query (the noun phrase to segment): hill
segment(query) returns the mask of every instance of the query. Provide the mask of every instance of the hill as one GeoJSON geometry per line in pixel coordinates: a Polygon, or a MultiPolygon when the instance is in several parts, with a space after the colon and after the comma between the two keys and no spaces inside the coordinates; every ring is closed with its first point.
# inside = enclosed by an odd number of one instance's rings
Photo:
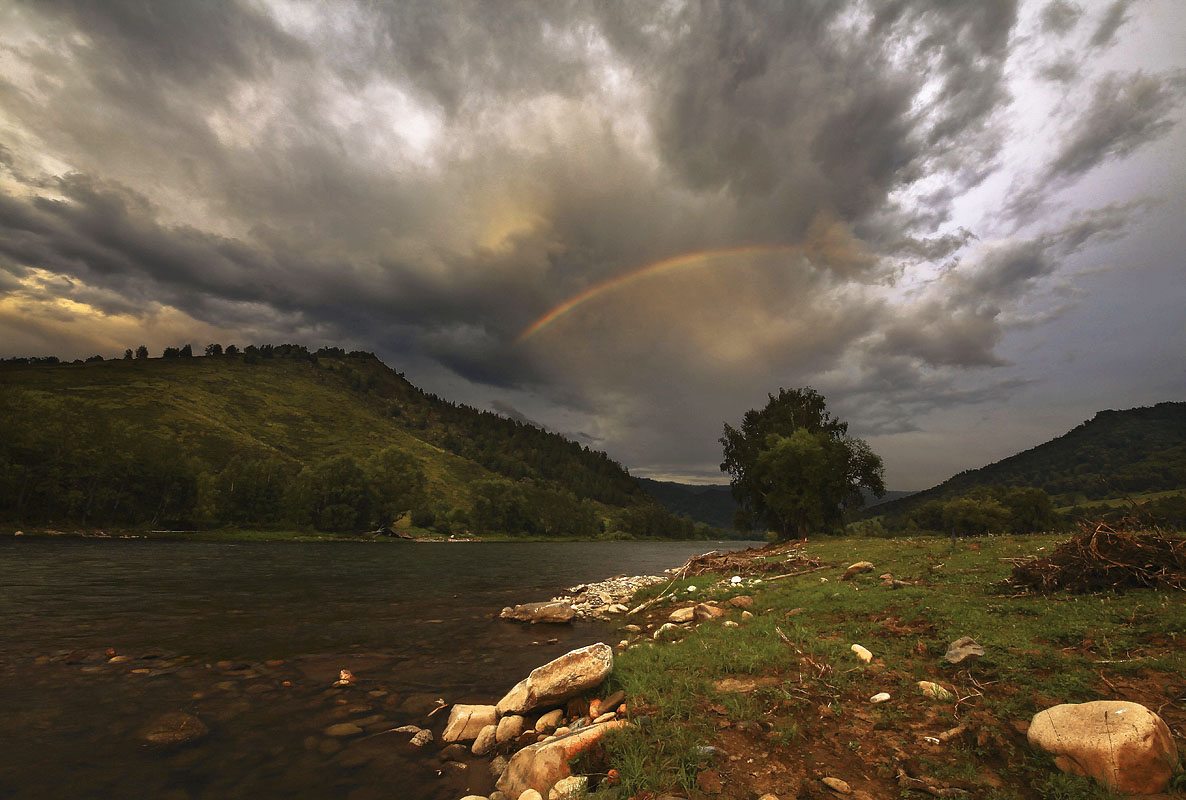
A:
{"type": "Polygon", "coordinates": [[[691,535],[691,524],[672,519],[642,492],[626,470],[607,456],[540,428],[428,395],[370,354],[325,347],[313,354],[298,345],[262,346],[231,355],[132,359],[66,364],[0,363],[0,415],[5,421],[0,453],[0,519],[19,524],[308,525],[333,531],[396,523],[410,512],[419,525],[445,531],[479,530],[551,536],[628,535],[691,535]]]}
{"type": "MultiPolygon", "coordinates": [[[[674,514],[723,529],[731,529],[733,525],[733,515],[737,508],[729,484],[687,484],[638,478],[638,482],[644,491],[664,507],[674,514]]],[[[866,508],[911,495],[911,492],[889,491],[880,499],[864,491],[866,508]]]]}
{"type": "Polygon", "coordinates": [[[863,513],[864,517],[902,518],[927,503],[947,501],[1000,487],[1039,489],[1051,496],[1054,506],[1073,506],[1132,495],[1186,488],[1186,402],[1164,402],[1151,407],[1102,411],[1067,433],[1045,443],[979,469],[962,472],[934,487],[863,513]]]}

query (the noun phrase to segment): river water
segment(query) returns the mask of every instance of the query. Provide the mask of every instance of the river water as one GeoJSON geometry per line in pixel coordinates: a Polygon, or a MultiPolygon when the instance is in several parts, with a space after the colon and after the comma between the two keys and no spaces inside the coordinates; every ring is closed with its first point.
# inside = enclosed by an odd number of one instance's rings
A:
{"type": "Polygon", "coordinates": [[[616,543],[210,543],[181,541],[38,538],[0,541],[0,798],[161,798],[165,800],[308,798],[447,800],[493,788],[485,762],[464,760],[466,767],[444,766],[435,758],[437,747],[413,748],[405,734],[383,732],[404,724],[431,725],[438,738],[446,715],[424,716],[436,702],[492,702],[534,667],[577,646],[618,639],[611,624],[593,622],[531,627],[496,619],[502,606],[550,597],[565,587],[621,574],[654,574],[707,550],[744,545],[712,542],[616,543]],[[180,748],[148,746],[141,732],[160,714],[179,711],[195,715],[210,729],[206,736],[180,748]],[[361,720],[369,735],[341,739],[325,735],[326,727],[361,720]],[[332,686],[342,668],[352,670],[357,680],[345,688],[332,686]]]}

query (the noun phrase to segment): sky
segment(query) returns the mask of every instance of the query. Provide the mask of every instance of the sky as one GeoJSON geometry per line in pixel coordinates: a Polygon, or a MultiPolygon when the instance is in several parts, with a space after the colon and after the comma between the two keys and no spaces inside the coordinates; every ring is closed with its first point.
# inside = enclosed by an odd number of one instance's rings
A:
{"type": "Polygon", "coordinates": [[[0,0],[0,356],[120,357],[126,348],[292,342],[370,350],[428,392],[541,425],[605,452],[642,477],[720,483],[721,430],[781,388],[813,387],[884,458],[889,489],[918,490],[1060,435],[1100,411],[1186,399],[1186,6],[1178,0],[871,0],[867,2],[624,2],[189,0],[0,0]]]}

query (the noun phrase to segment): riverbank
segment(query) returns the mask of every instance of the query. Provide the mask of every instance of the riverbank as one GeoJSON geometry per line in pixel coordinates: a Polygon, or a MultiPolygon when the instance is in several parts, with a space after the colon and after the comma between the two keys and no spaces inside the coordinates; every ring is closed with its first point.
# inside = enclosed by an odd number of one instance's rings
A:
{"type": "MultiPolygon", "coordinates": [[[[128,539],[183,540],[205,542],[371,542],[394,543],[421,542],[436,543],[497,542],[533,543],[572,542],[595,543],[630,542],[703,542],[707,544],[717,540],[659,539],[645,539],[581,537],[515,536],[503,533],[455,535],[444,534],[428,529],[408,527],[398,529],[398,534],[374,532],[359,533],[351,532],[346,533],[324,532],[306,529],[272,530],[226,528],[202,530],[148,530],[139,528],[63,529],[13,528],[0,528],[0,537],[12,536],[38,538],[58,537],[96,539],[128,539]]],[[[732,545],[753,544],[729,540],[732,545]]]]}
{"type": "MultiPolygon", "coordinates": [[[[1049,555],[1065,535],[945,540],[821,540],[759,556],[750,569],[734,558],[728,571],[680,575],[644,589],[630,600],[636,613],[619,615],[614,672],[595,695],[622,691],[631,720],[646,719],[607,736],[603,754],[578,762],[576,770],[598,778],[615,769],[621,784],[595,788],[595,798],[679,797],[736,800],[840,797],[844,788],[854,797],[965,796],[1005,800],[1112,797],[1099,783],[1061,772],[1026,740],[1034,714],[1058,704],[1112,699],[1137,703],[1158,714],[1186,753],[1186,592],[1143,588],[1124,592],[1031,594],[1003,584],[1018,558],[1049,555]]],[[[1183,797],[1186,779],[1178,766],[1169,788],[1183,797]]]]}

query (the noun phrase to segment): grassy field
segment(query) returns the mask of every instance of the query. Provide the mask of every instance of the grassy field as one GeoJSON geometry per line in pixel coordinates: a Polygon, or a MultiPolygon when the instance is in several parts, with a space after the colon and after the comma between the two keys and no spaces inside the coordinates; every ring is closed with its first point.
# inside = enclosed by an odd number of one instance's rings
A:
{"type": "MultiPolygon", "coordinates": [[[[661,601],[632,621],[645,629],[618,658],[611,681],[628,694],[631,715],[650,717],[650,723],[617,736],[609,745],[608,763],[586,765],[591,769],[618,768],[623,786],[598,790],[603,797],[674,791],[688,796],[752,799],[768,792],[784,797],[832,796],[818,779],[833,775],[876,798],[928,796],[898,786],[896,768],[993,800],[1103,798],[1110,794],[1085,779],[1065,776],[1027,746],[1024,730],[1033,713],[1058,703],[1108,699],[1132,700],[1160,712],[1182,747],[1186,724],[1186,593],[1148,590],[1087,595],[1026,596],[994,586],[1011,572],[1006,558],[1047,554],[1060,539],[1051,535],[960,540],[818,540],[805,545],[804,553],[828,565],[825,569],[785,580],[729,586],[727,574],[679,580],[674,593],[682,602],[661,601]],[[752,619],[742,621],[740,609],[729,612],[740,627],[705,621],[674,643],[652,643],[651,633],[687,598],[726,600],[741,593],[753,596],[752,619]],[[950,642],[971,635],[987,652],[977,661],[952,666],[942,658],[950,642]],[[954,699],[943,703],[923,696],[915,684],[924,679],[950,689],[954,699]],[[875,571],[844,582],[838,579],[849,563],[871,560],[875,571]],[[883,586],[876,576],[888,572],[912,585],[896,589],[883,586]],[[875,660],[863,665],[849,648],[855,642],[871,650],[875,660]],[[887,691],[892,700],[875,706],[869,697],[887,691]],[[936,737],[966,724],[947,741],[936,737]]],[[[1186,790],[1186,779],[1179,773],[1174,786],[1186,790]]]]}

